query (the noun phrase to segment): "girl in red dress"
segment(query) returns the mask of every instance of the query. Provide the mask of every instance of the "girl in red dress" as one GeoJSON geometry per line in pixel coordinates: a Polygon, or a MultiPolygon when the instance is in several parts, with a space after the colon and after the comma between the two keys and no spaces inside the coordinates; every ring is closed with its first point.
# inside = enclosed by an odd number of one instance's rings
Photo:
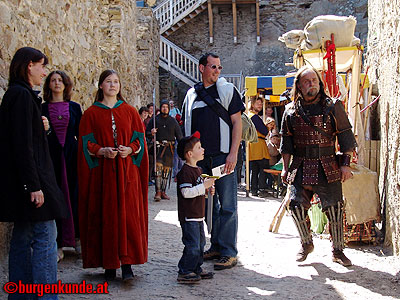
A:
{"type": "Polygon", "coordinates": [[[121,86],[118,74],[113,70],[106,70],[100,76],[97,93],[94,104],[85,111],[81,119],[78,155],[79,197],[79,218],[80,222],[82,255],[84,268],[104,267],[106,280],[114,279],[116,275],[116,269],[121,266],[123,280],[129,280],[133,278],[131,264],[145,264],[148,254],[148,207],[147,203],[148,189],[148,163],[147,148],[144,138],[144,131],[141,119],[136,109],[125,102],[121,94],[121,86]]]}

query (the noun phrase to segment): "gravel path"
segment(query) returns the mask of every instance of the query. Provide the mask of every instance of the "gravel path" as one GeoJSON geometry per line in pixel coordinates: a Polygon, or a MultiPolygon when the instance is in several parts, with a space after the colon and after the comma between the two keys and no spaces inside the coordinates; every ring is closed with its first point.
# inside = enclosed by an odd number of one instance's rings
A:
{"type": "MultiPolygon", "coordinates": [[[[314,238],[315,249],[305,262],[299,264],[293,259],[299,247],[299,239],[293,223],[289,216],[284,217],[278,234],[269,233],[268,228],[273,216],[279,207],[280,199],[272,198],[246,198],[243,192],[239,192],[239,228],[238,239],[239,261],[238,266],[229,270],[217,271],[213,280],[205,280],[195,285],[181,285],[176,282],[177,272],[177,264],[182,252],[181,231],[177,220],[176,201],[176,187],[173,183],[168,194],[172,196],[170,201],[153,202],[152,198],[154,194],[154,188],[150,188],[149,197],[149,260],[146,264],[134,267],[135,279],[127,284],[118,279],[109,283],[108,290],[110,294],[98,295],[81,294],[69,295],[60,295],[60,299],[182,299],[188,300],[197,299],[335,299],[400,299],[400,259],[389,254],[381,246],[353,245],[344,251],[352,261],[354,266],[347,268],[331,262],[330,241],[326,239],[314,238]]],[[[103,282],[103,269],[81,269],[82,262],[73,252],[67,252],[64,260],[59,263],[59,278],[65,283],[79,283],[84,280],[95,285],[103,282]]],[[[204,270],[212,270],[213,266],[212,262],[204,262],[204,270]]],[[[2,276],[2,287],[6,276],[2,276]]],[[[0,297],[3,300],[3,291],[0,297]]]]}

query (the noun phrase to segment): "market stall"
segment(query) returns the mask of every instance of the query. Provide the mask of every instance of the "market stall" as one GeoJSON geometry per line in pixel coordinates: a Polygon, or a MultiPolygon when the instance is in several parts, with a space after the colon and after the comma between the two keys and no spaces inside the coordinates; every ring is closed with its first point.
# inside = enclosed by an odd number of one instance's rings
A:
{"type": "MultiPolygon", "coordinates": [[[[276,124],[279,129],[279,122],[280,116],[277,108],[285,105],[291,101],[288,97],[281,95],[287,91],[290,91],[293,85],[294,77],[278,76],[250,76],[245,78],[245,88],[246,92],[245,95],[246,113],[248,113],[250,97],[260,97],[264,99],[263,104],[263,119],[265,122],[265,106],[274,107],[274,109],[276,124]]],[[[247,141],[246,144],[246,195],[249,196],[250,185],[249,184],[250,180],[249,155],[249,144],[247,141]]]]}

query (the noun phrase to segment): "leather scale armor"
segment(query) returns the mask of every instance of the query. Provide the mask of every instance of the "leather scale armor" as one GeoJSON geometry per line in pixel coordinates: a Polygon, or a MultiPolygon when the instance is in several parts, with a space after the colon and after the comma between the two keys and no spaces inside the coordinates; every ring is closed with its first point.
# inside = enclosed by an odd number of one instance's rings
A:
{"type": "Polygon", "coordinates": [[[295,174],[298,168],[303,164],[303,172],[302,185],[315,185],[320,183],[319,176],[321,175],[318,171],[319,162],[320,163],[327,179],[328,183],[334,182],[340,180],[340,170],[335,153],[335,136],[337,131],[330,117],[326,117],[326,123],[323,122],[323,115],[308,116],[312,124],[327,133],[331,138],[322,134],[305,122],[302,117],[296,114],[294,117],[293,132],[293,139],[295,151],[292,163],[289,169],[289,176],[294,173],[295,174]]]}

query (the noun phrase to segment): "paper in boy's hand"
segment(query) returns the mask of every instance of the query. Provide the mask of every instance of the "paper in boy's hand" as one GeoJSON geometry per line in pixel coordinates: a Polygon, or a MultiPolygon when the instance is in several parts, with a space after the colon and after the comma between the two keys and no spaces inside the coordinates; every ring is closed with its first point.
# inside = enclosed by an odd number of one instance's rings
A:
{"type": "Polygon", "coordinates": [[[228,174],[224,172],[225,166],[225,164],[224,164],[222,165],[221,165],[212,169],[212,172],[213,176],[223,177],[224,176],[228,174]]]}

